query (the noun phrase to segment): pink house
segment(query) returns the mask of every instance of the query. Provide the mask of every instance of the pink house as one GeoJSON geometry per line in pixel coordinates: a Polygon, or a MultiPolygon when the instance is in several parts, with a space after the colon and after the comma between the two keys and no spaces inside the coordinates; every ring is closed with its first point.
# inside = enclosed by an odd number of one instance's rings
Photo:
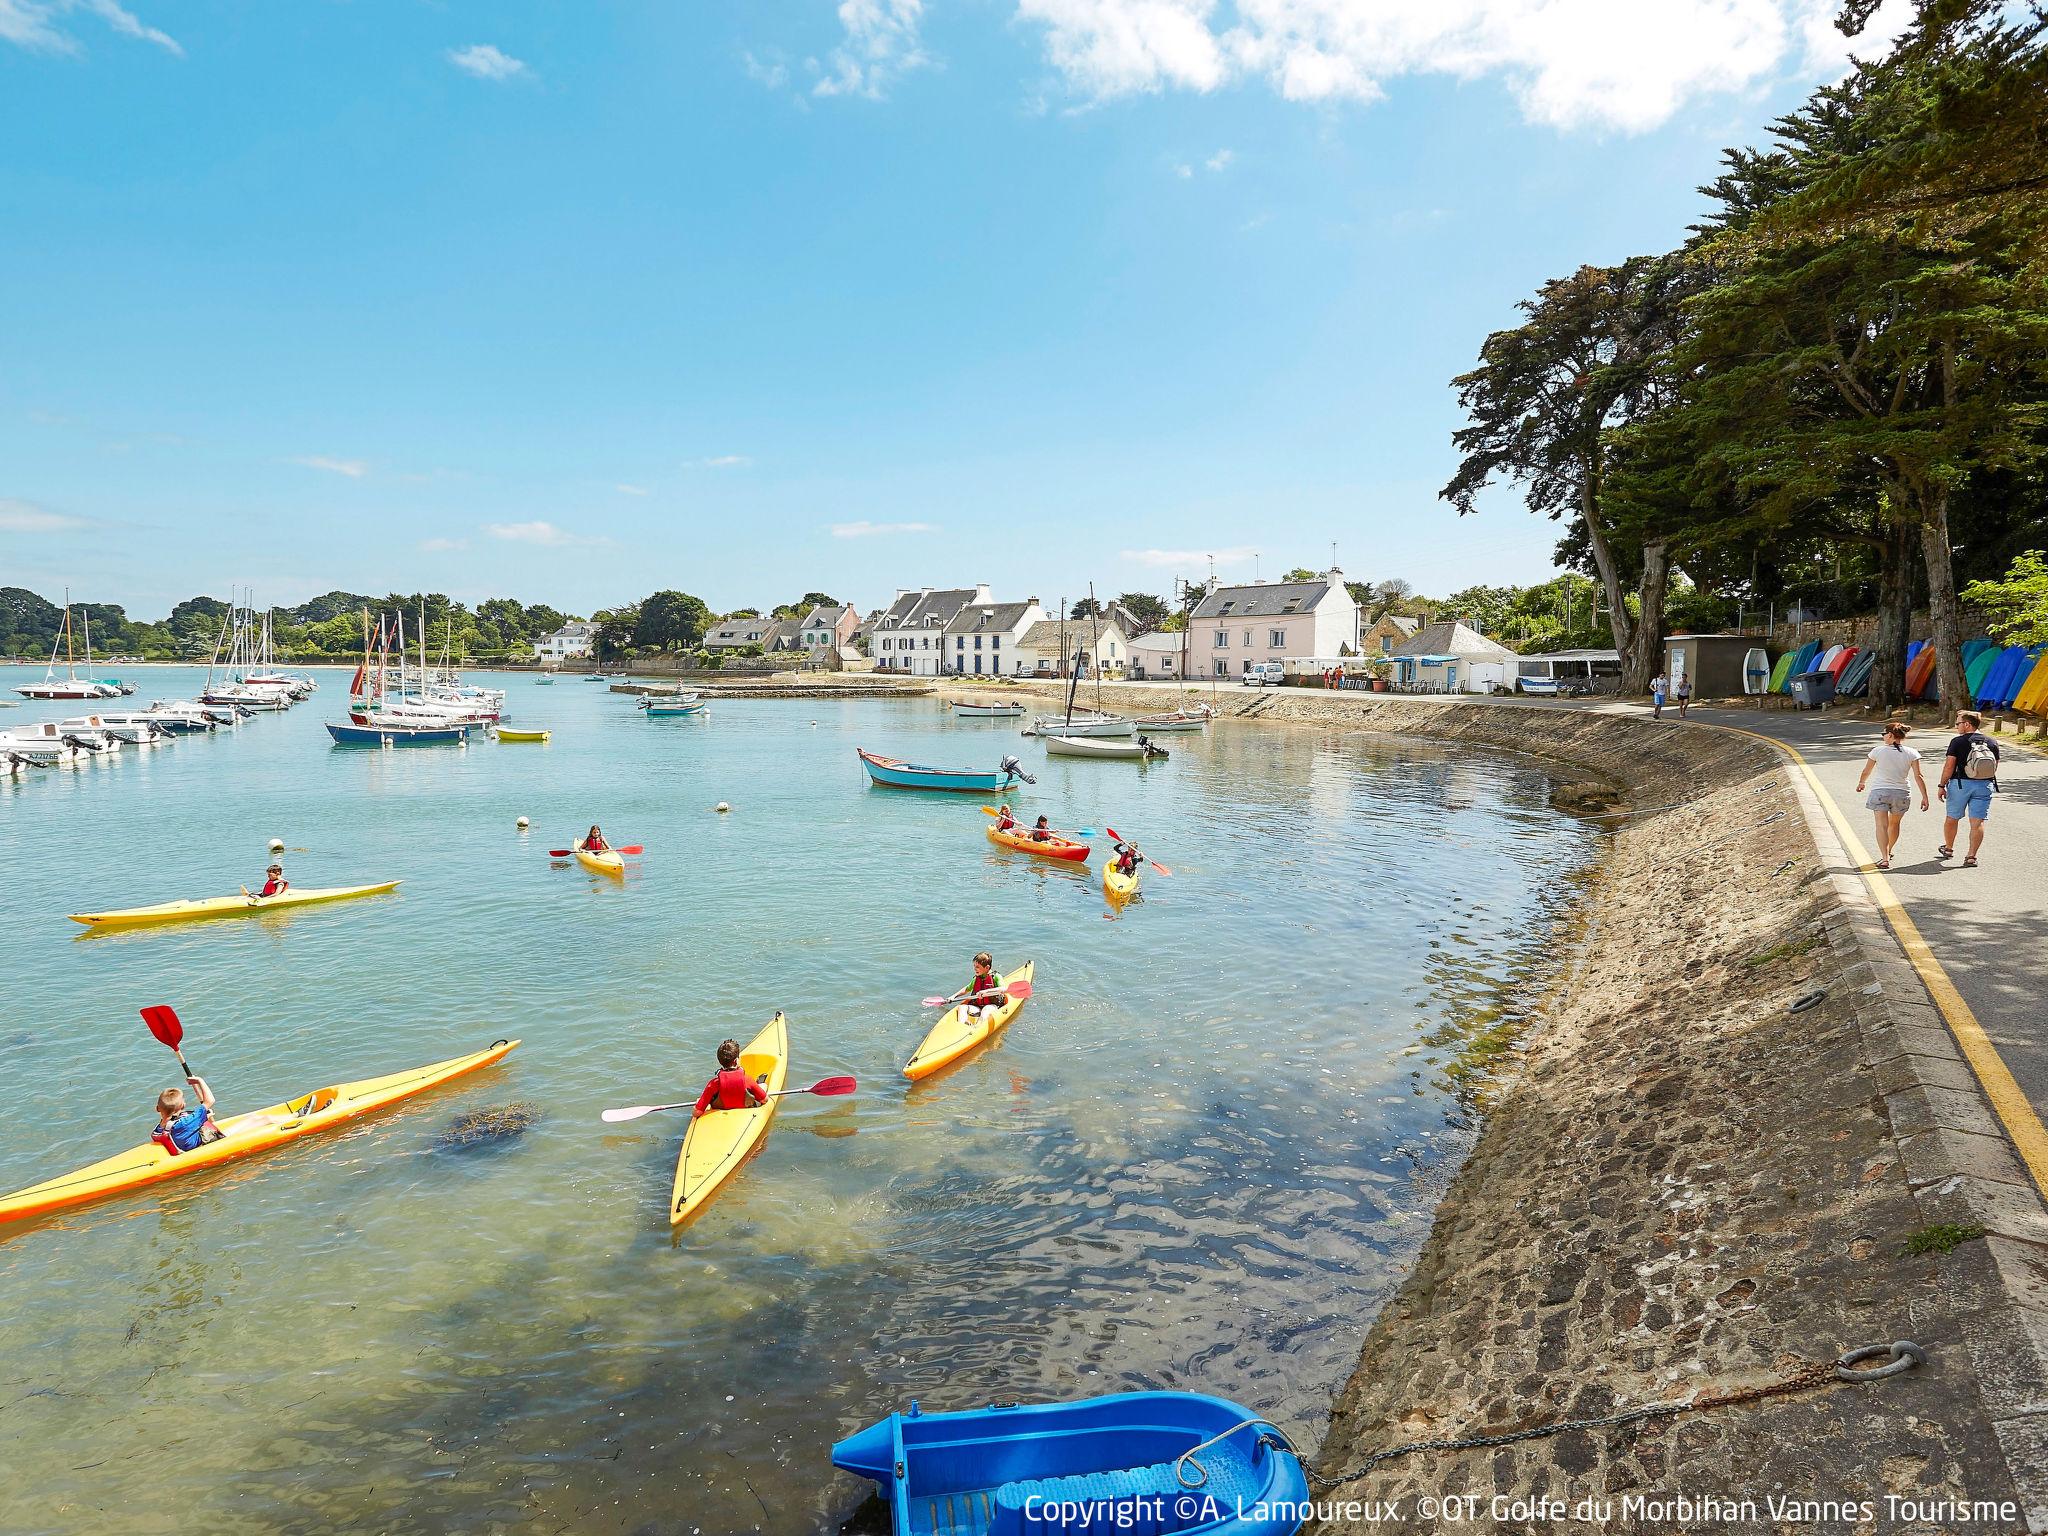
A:
{"type": "Polygon", "coordinates": [[[1255,663],[1301,658],[1335,659],[1359,654],[1360,611],[1343,583],[1341,570],[1332,567],[1320,581],[1263,583],[1217,588],[1190,615],[1186,634],[1186,678],[1237,678],[1255,663]]]}

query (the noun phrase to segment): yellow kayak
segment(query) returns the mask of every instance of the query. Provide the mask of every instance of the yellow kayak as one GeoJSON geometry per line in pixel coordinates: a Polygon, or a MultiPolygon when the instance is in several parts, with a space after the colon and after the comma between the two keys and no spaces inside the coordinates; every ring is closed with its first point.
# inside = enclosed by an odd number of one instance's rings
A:
{"type": "Polygon", "coordinates": [[[616,851],[590,852],[579,847],[572,850],[578,863],[592,872],[622,879],[624,871],[624,857],[616,851]]]}
{"type": "Polygon", "coordinates": [[[733,1110],[713,1109],[690,1122],[679,1155],[671,1197],[670,1216],[672,1225],[680,1225],[699,1212],[763,1141],[780,1102],[774,1095],[784,1088],[788,1062],[787,1025],[779,1011],[753,1040],[742,1049],[739,1066],[751,1078],[759,1080],[771,1096],[766,1103],[733,1110]]]}
{"type": "Polygon", "coordinates": [[[328,1087],[263,1109],[221,1120],[222,1139],[175,1156],[153,1140],[113,1157],[0,1198],[0,1222],[33,1217],[214,1167],[307,1136],[330,1130],[499,1060],[520,1043],[516,1040],[499,1040],[483,1051],[394,1074],[328,1087]]]}
{"type": "Polygon", "coordinates": [[[1102,882],[1106,897],[1113,903],[1121,905],[1137,893],[1139,882],[1139,871],[1134,869],[1130,874],[1122,874],[1114,857],[1102,867],[1102,882]]]}
{"type": "Polygon", "coordinates": [[[547,742],[550,738],[550,732],[546,730],[523,730],[500,728],[495,732],[500,742],[512,743],[547,742]]]}
{"type": "MultiPolygon", "coordinates": [[[[1005,998],[993,1017],[985,1020],[962,1004],[947,1010],[926,1036],[904,1068],[905,1077],[914,1081],[930,1076],[978,1049],[1009,1023],[1023,1004],[1024,998],[1005,998]]],[[[999,979],[1005,988],[1019,981],[1031,982],[1036,962],[1029,962],[999,979]]]]}
{"type": "Polygon", "coordinates": [[[238,916],[369,896],[394,891],[399,881],[341,887],[293,889],[269,898],[244,894],[232,896],[168,902],[147,906],[96,913],[71,914],[71,920],[93,928],[123,928],[220,917],[238,916]]]}

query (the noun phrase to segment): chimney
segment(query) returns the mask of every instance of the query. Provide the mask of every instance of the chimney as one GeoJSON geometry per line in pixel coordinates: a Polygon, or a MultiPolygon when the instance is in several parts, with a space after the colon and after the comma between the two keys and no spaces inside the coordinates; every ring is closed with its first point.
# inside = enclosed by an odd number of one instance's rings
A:
{"type": "Polygon", "coordinates": [[[976,606],[988,604],[994,601],[990,585],[986,581],[978,582],[971,604],[976,606]]]}
{"type": "Polygon", "coordinates": [[[1344,584],[1342,569],[1334,565],[1328,570],[1326,578],[1329,587],[1333,589],[1341,588],[1344,584]]]}

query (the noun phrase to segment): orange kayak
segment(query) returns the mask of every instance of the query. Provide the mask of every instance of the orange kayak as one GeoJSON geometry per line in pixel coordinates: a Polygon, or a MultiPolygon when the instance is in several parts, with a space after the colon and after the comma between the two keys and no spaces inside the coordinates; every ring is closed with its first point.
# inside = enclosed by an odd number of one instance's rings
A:
{"type": "Polygon", "coordinates": [[[1035,840],[1021,827],[1008,832],[1001,831],[993,822],[986,829],[988,839],[999,846],[1039,856],[1085,863],[1092,851],[1090,844],[1061,837],[1055,834],[1044,840],[1035,840]]]}

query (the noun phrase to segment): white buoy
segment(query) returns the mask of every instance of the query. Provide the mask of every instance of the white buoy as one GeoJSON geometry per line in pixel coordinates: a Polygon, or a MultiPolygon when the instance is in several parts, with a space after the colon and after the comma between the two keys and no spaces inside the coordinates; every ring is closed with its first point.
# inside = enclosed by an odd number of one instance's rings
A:
{"type": "Polygon", "coordinates": [[[530,824],[528,818],[523,815],[517,818],[517,825],[519,829],[524,830],[528,828],[530,824]]]}
{"type": "Polygon", "coordinates": [[[727,802],[721,801],[716,805],[715,810],[720,813],[726,813],[730,811],[730,807],[727,802]]]}
{"type": "Polygon", "coordinates": [[[276,852],[282,851],[286,846],[283,839],[274,837],[268,842],[269,851],[276,852]]]}

